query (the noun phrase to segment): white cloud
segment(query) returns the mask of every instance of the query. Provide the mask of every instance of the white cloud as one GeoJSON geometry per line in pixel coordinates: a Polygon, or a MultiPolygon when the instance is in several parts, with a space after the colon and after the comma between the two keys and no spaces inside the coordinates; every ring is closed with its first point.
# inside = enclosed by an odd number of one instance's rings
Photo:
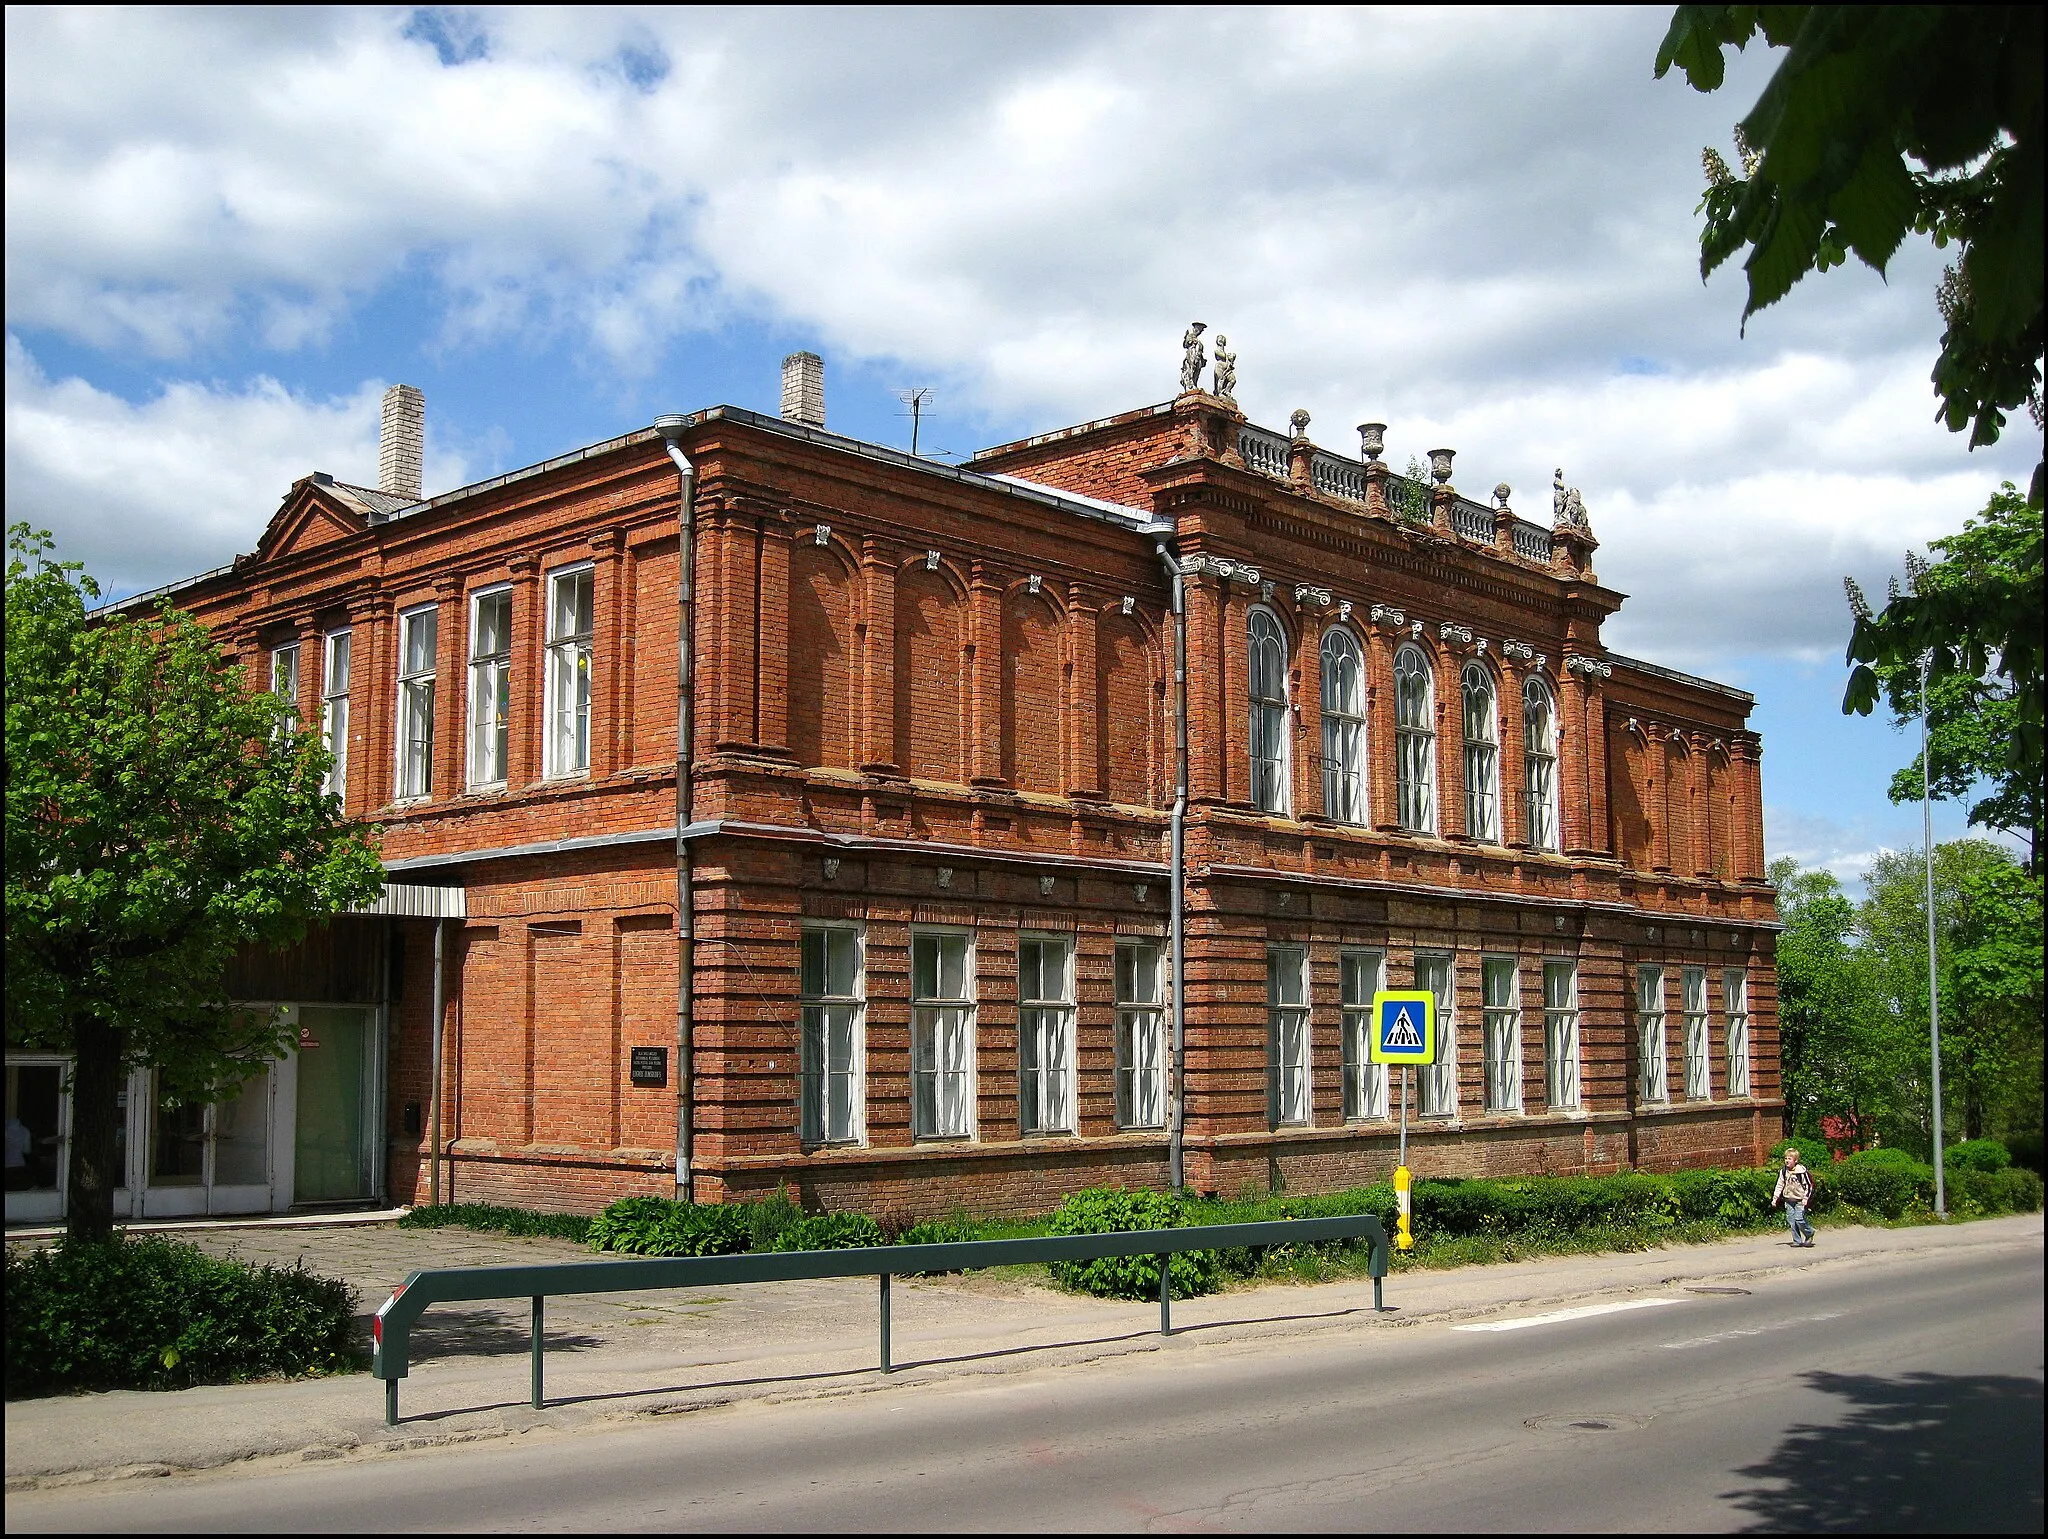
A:
{"type": "MultiPolygon", "coordinates": [[[[263,376],[238,389],[187,382],[172,384],[151,400],[135,405],[76,378],[50,380],[16,338],[9,336],[6,355],[5,466],[10,520],[58,528],[61,555],[82,561],[113,598],[218,566],[235,554],[250,550],[291,482],[318,467],[355,484],[375,484],[382,381],[367,382],[345,398],[311,399],[263,376]]],[[[426,465],[429,490],[442,490],[468,479],[463,457],[435,443],[430,428],[426,465]]]]}

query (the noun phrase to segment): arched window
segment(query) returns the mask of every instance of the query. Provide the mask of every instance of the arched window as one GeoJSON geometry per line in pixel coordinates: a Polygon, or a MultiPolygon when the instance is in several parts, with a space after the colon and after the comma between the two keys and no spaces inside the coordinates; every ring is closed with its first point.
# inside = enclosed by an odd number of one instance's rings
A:
{"type": "Polygon", "coordinates": [[[1321,651],[1321,690],[1323,737],[1324,810],[1328,818],[1359,825],[1368,821],[1366,801],[1366,731],[1362,657],[1357,641],[1346,628],[1333,627],[1324,634],[1321,651]]]}
{"type": "Polygon", "coordinates": [[[1398,818],[1401,828],[1424,832],[1435,832],[1435,739],[1433,705],[1433,672],[1429,658],[1420,648],[1410,644],[1400,648],[1395,658],[1397,781],[1398,818]]]}
{"type": "Polygon", "coordinates": [[[1500,842],[1499,803],[1498,720],[1493,679],[1484,665],[1475,661],[1465,667],[1462,678],[1466,796],[1466,832],[1473,838],[1490,842],[1500,842]]]}
{"type": "Polygon", "coordinates": [[[1261,811],[1285,814],[1288,810],[1288,748],[1287,645],[1280,623],[1270,610],[1254,607],[1248,618],[1249,731],[1251,768],[1251,801],[1261,811]]]}
{"type": "Polygon", "coordinates": [[[1539,850],[1554,851],[1559,848],[1557,791],[1557,750],[1555,709],[1549,688],[1541,677],[1532,673],[1523,686],[1526,818],[1529,844],[1539,850]]]}

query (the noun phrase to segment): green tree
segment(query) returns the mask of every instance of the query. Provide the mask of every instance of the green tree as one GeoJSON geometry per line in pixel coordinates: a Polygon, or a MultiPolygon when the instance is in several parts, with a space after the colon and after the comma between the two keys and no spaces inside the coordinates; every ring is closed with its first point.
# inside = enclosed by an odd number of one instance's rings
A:
{"type": "MultiPolygon", "coordinates": [[[[1936,799],[1963,800],[1982,790],[1969,807],[1969,824],[2005,832],[2028,840],[2028,869],[2037,871],[2042,827],[2042,782],[2012,766],[2007,749],[2020,729],[2017,691],[2011,678],[1952,672],[1931,680],[1927,690],[1930,784],[1936,799]]],[[[1937,559],[1931,566],[1909,561],[1919,593],[1977,590],[1999,580],[2019,581],[2030,571],[2038,578],[2042,560],[2042,516],[2007,483],[1988,500],[1981,516],[1966,521],[1962,533],[1932,541],[1930,549],[1937,559]]],[[[1916,661],[1883,660],[1874,669],[1897,728],[1916,730],[1921,703],[1921,671],[1916,661]]],[[[1888,792],[1894,803],[1918,802],[1922,794],[1921,755],[1916,752],[1910,764],[1895,774],[1888,792]]],[[[1852,581],[1849,586],[1852,609],[1864,614],[1868,609],[1852,581]]]]}
{"type": "Polygon", "coordinates": [[[1782,1074],[1788,1133],[1817,1130],[1822,1117],[1841,1117],[1862,1135],[1889,1132],[1899,1121],[1903,1035],[1883,1010],[1870,953],[1859,944],[1857,912],[1830,871],[1800,869],[1795,859],[1773,861],[1770,870],[1785,927],[1776,948],[1782,1074]]]}
{"type": "MultiPolygon", "coordinates": [[[[2043,12],[2039,6],[1686,5],[1678,7],[1655,62],[1660,79],[1676,63],[1698,91],[1715,91],[1725,80],[1725,52],[1759,36],[1786,55],[1737,131],[1740,176],[1708,149],[1701,243],[1703,278],[1745,248],[1748,292],[1743,319],[1784,297],[1805,274],[1841,265],[1851,251],[1881,274],[1910,231],[1959,250],[1935,294],[1945,328],[1932,376],[1941,420],[1979,446],[1997,442],[2010,411],[2024,404],[2040,428],[2043,339],[2043,12]]],[[[1894,596],[1882,613],[1858,612],[1849,645],[1844,711],[1869,715],[1880,694],[1879,668],[1914,667],[1931,652],[1935,677],[1999,678],[2011,691],[2006,766],[2038,788],[2042,770],[2042,593],[2037,522],[2031,569],[1894,596]]],[[[2037,461],[2027,500],[2038,515],[2043,503],[2043,466],[2037,461]]]]}
{"type": "Polygon", "coordinates": [[[291,943],[317,921],[377,896],[382,870],[368,840],[321,788],[329,758],[284,700],[248,686],[196,621],[166,605],[145,618],[87,613],[100,590],[76,563],[55,562],[48,535],[11,526],[5,605],[5,791],[6,1041],[73,1055],[68,1229],[75,1238],[99,1238],[111,1229],[119,1087],[132,1067],[155,1068],[167,1093],[187,1102],[214,1098],[291,1045],[275,1013],[239,1007],[225,996],[227,966],[242,945],[291,943]]]}

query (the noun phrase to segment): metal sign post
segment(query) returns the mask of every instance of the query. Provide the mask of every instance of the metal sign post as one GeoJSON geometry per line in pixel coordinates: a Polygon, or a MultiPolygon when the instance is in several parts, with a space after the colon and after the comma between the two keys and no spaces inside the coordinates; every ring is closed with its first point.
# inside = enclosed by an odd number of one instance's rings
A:
{"type": "Polygon", "coordinates": [[[1436,1001],[1432,991],[1382,991],[1375,994],[1373,1002],[1374,1027],[1369,1044],[1370,1061],[1398,1065],[1402,1068],[1402,1103],[1399,1162],[1393,1176],[1398,1213],[1394,1246],[1403,1252],[1413,1248],[1411,1198],[1413,1179],[1406,1158],[1407,1129],[1410,1075],[1415,1064],[1434,1064],[1438,1056],[1436,1001]]]}

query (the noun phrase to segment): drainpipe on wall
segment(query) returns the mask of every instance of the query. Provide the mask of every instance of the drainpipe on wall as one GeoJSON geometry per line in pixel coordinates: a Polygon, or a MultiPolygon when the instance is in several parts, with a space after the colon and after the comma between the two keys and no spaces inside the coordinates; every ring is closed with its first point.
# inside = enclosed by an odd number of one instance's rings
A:
{"type": "Polygon", "coordinates": [[[1179,564],[1169,545],[1163,542],[1154,548],[1169,578],[1174,629],[1174,705],[1176,726],[1175,795],[1170,824],[1170,943],[1172,978],[1171,1100],[1169,1112],[1169,1172],[1171,1189],[1178,1191],[1184,1187],[1185,1030],[1184,833],[1188,791],[1188,733],[1186,687],[1186,627],[1183,584],[1179,564]]]}
{"type": "Polygon", "coordinates": [[[688,1202],[694,1199],[693,1145],[694,925],[691,852],[686,832],[693,820],[694,555],[694,466],[675,441],[688,422],[684,416],[666,415],[654,422],[679,473],[678,688],[677,715],[677,842],[676,846],[678,958],[675,1183],[677,1199],[688,1202]]]}
{"type": "Polygon", "coordinates": [[[444,949],[446,921],[437,917],[434,922],[431,1015],[431,1068],[429,1132],[429,1195],[431,1204],[438,1206],[442,1202],[441,1169],[443,1138],[443,1079],[445,992],[444,949]]]}

